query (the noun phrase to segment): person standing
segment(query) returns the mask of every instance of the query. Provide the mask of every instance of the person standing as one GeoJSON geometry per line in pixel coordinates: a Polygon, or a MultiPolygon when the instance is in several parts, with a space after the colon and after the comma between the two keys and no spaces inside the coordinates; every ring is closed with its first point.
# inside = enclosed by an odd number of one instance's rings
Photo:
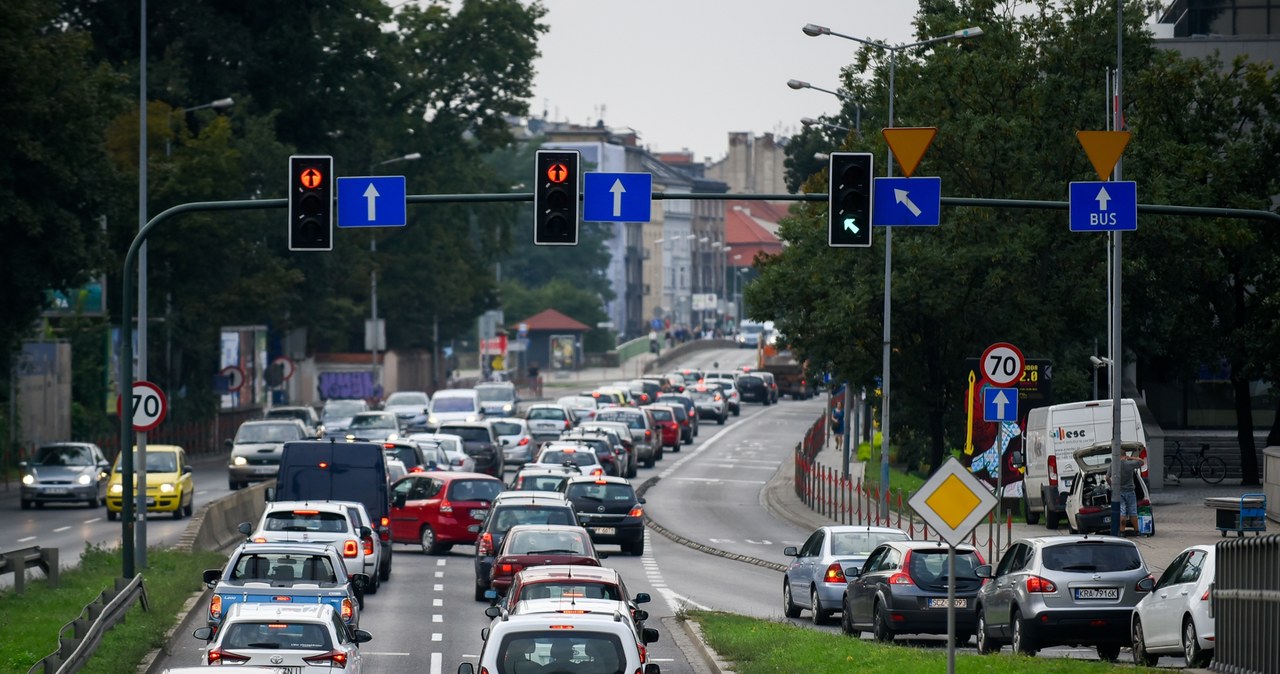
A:
{"type": "Polygon", "coordinates": [[[831,427],[835,442],[835,447],[838,452],[843,452],[842,447],[844,431],[844,413],[842,401],[837,401],[831,413],[831,427]]]}
{"type": "Polygon", "coordinates": [[[1144,464],[1143,460],[1132,456],[1121,456],[1119,469],[1120,489],[1120,504],[1121,534],[1125,533],[1125,526],[1131,527],[1135,536],[1139,530],[1135,480],[1135,472],[1141,469],[1144,464]]]}

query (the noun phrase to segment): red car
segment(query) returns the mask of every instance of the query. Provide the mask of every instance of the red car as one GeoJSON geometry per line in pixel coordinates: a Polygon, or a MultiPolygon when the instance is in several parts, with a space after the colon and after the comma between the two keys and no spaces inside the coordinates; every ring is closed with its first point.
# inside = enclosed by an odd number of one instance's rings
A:
{"type": "Polygon", "coordinates": [[[585,528],[567,525],[516,525],[509,530],[496,554],[491,573],[491,587],[501,596],[509,589],[516,574],[524,568],[550,564],[592,566],[600,567],[600,559],[585,528]]]}
{"type": "Polygon", "coordinates": [[[419,544],[425,554],[435,554],[446,551],[456,544],[475,544],[478,534],[470,528],[480,523],[486,515],[493,500],[505,487],[500,479],[480,473],[425,471],[406,475],[395,482],[391,488],[392,504],[390,514],[392,543],[419,544]]]}
{"type": "Polygon", "coordinates": [[[667,405],[650,405],[645,407],[649,412],[661,434],[661,442],[664,447],[669,447],[676,452],[680,451],[681,443],[681,430],[674,411],[667,405]]]}

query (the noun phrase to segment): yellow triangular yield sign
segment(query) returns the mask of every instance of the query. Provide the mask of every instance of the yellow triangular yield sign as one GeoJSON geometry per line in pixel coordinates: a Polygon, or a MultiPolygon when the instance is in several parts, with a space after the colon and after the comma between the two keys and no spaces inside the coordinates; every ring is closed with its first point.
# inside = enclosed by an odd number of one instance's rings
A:
{"type": "Polygon", "coordinates": [[[937,127],[897,127],[882,129],[883,136],[903,171],[905,177],[911,177],[924,153],[937,133],[937,127]]]}
{"type": "Polygon", "coordinates": [[[1087,154],[1100,180],[1106,181],[1126,147],[1131,135],[1129,131],[1077,131],[1076,135],[1087,154]]]}

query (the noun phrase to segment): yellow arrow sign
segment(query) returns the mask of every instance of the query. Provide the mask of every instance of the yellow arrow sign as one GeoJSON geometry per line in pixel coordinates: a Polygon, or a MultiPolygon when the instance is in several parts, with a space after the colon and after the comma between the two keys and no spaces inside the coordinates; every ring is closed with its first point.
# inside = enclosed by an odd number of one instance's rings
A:
{"type": "Polygon", "coordinates": [[[882,134],[906,177],[911,177],[924,153],[936,135],[937,127],[895,127],[882,129],[882,134]]]}
{"type": "Polygon", "coordinates": [[[1129,141],[1131,134],[1127,131],[1077,131],[1076,136],[1086,152],[1100,180],[1106,181],[1113,170],[1129,141]]]}

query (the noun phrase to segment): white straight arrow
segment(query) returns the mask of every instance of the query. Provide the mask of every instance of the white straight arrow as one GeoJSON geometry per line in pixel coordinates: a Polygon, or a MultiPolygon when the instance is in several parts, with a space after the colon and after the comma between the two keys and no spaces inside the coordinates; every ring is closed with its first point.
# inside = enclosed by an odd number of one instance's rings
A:
{"type": "Polygon", "coordinates": [[[899,203],[905,205],[912,214],[912,215],[917,217],[921,215],[921,210],[909,198],[907,190],[895,189],[895,200],[899,203]]]}
{"type": "Polygon", "coordinates": [[[621,217],[622,201],[622,194],[627,192],[622,184],[620,179],[615,179],[615,182],[609,190],[613,196],[612,217],[621,217]]]}
{"type": "Polygon", "coordinates": [[[1106,190],[1105,187],[1101,187],[1096,197],[1096,201],[1098,202],[1100,211],[1108,211],[1108,203],[1111,198],[1106,190]]]}
{"type": "Polygon", "coordinates": [[[376,220],[376,199],[380,194],[371,182],[363,194],[367,201],[367,220],[371,222],[376,220]]]}
{"type": "Polygon", "coordinates": [[[1004,391],[1002,390],[996,394],[993,400],[997,410],[997,418],[1002,420],[1006,418],[1005,412],[1005,408],[1010,402],[1006,396],[1004,391]]]}

